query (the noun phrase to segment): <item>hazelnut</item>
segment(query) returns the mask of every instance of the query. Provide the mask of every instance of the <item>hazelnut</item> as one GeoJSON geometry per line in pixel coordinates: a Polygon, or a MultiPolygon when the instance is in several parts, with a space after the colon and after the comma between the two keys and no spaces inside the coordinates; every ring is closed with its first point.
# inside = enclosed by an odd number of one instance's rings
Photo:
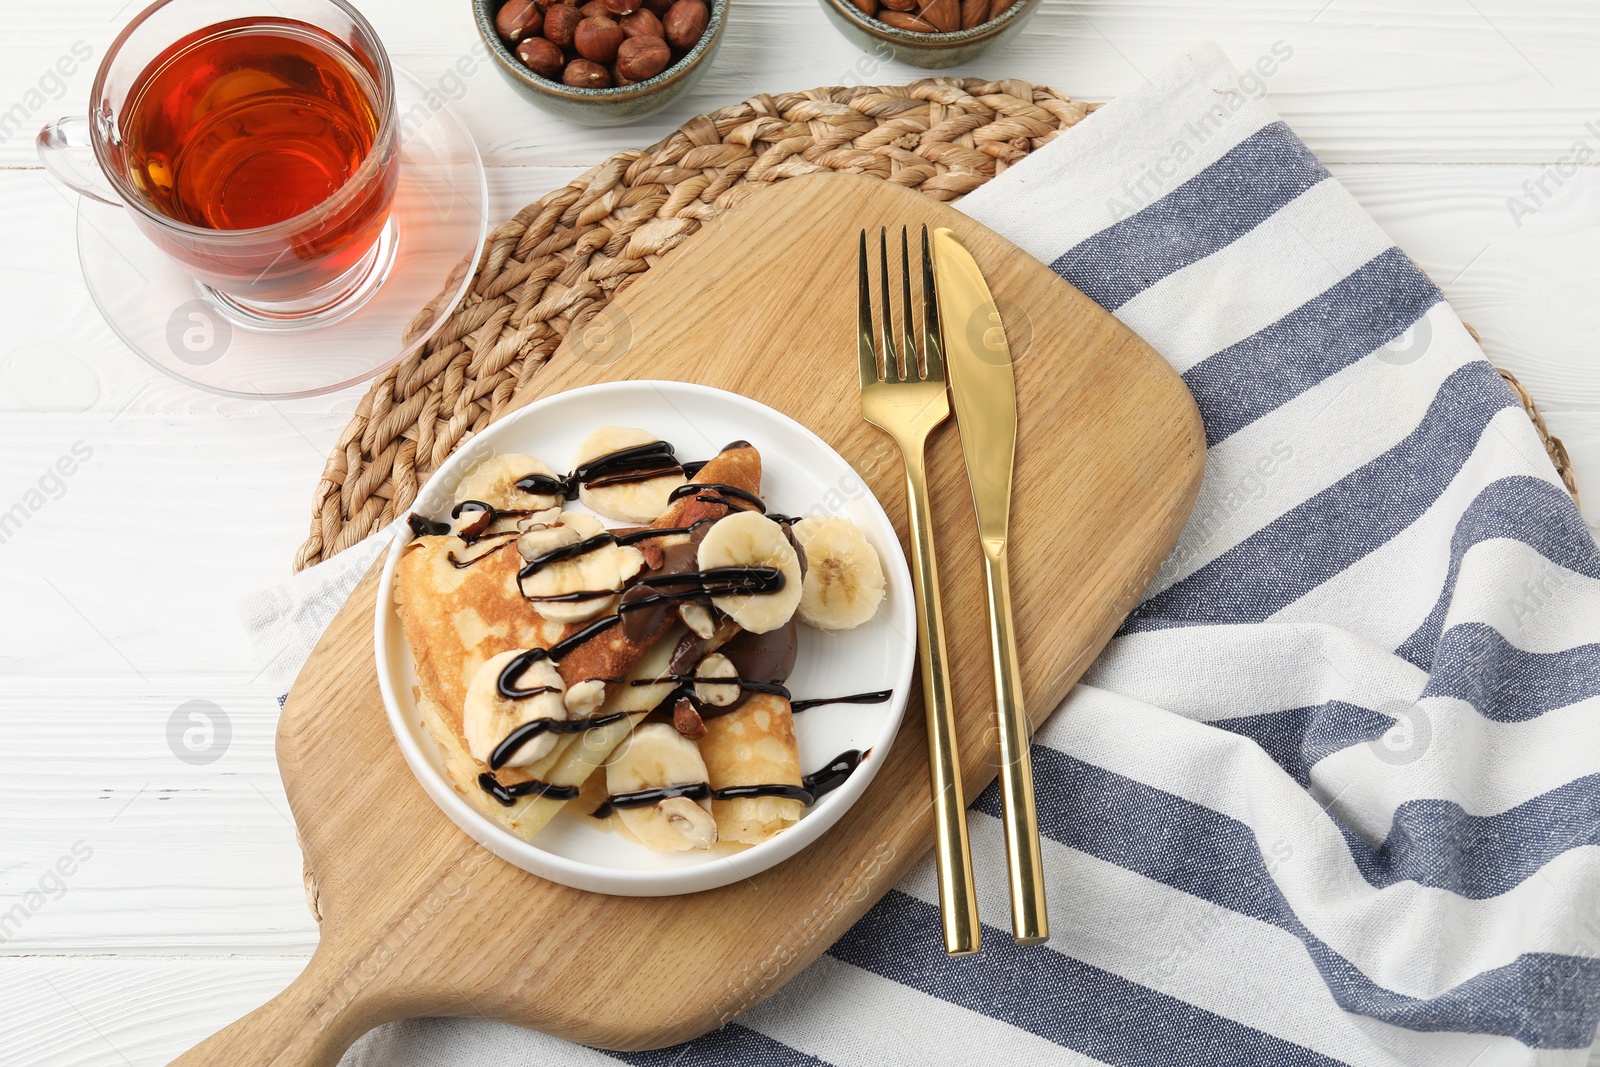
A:
{"type": "Polygon", "coordinates": [[[516,51],[519,59],[532,71],[539,76],[554,80],[560,79],[565,62],[565,58],[561,48],[552,42],[542,37],[532,37],[519,44],[516,51]]]}
{"type": "Polygon", "coordinates": [[[560,49],[569,49],[573,47],[574,36],[577,25],[583,20],[576,7],[564,3],[550,6],[544,17],[543,35],[560,49]]]}
{"type": "Polygon", "coordinates": [[[686,698],[680,698],[675,704],[673,710],[673,724],[680,734],[690,740],[697,740],[705,735],[707,731],[702,718],[692,703],[686,698]]]}
{"type": "Polygon", "coordinates": [[[514,44],[526,38],[539,34],[542,27],[543,15],[533,0],[508,0],[500,8],[496,16],[495,24],[498,34],[509,43],[514,44]]]}
{"type": "Polygon", "coordinates": [[[664,17],[666,13],[671,7],[674,0],[643,0],[642,7],[647,10],[660,17],[664,17]]]}
{"type": "Polygon", "coordinates": [[[599,64],[609,64],[617,59],[619,47],[627,39],[622,29],[615,21],[604,15],[583,19],[577,27],[574,38],[574,47],[581,57],[599,64]]]}
{"type": "Polygon", "coordinates": [[[671,51],[666,41],[659,37],[649,36],[628,37],[617,50],[616,62],[619,75],[631,81],[642,81],[661,73],[671,63],[671,51]]]}
{"type": "Polygon", "coordinates": [[[702,0],[676,0],[663,20],[668,42],[676,49],[690,49],[699,39],[706,29],[709,21],[709,9],[702,0]]]}
{"type": "Polygon", "coordinates": [[[638,10],[641,4],[641,0],[603,0],[604,5],[613,17],[628,15],[638,10]]]}
{"type": "Polygon", "coordinates": [[[643,8],[624,16],[617,21],[628,38],[645,36],[665,39],[665,30],[659,18],[648,9],[643,8]]]}
{"type": "Polygon", "coordinates": [[[598,63],[585,59],[575,59],[567,65],[562,76],[563,83],[571,87],[584,88],[606,88],[611,86],[612,80],[609,71],[598,63]]]}
{"type": "Polygon", "coordinates": [[[609,17],[611,13],[605,5],[604,0],[587,0],[587,2],[580,5],[578,9],[581,15],[586,18],[605,16],[609,17]]]}

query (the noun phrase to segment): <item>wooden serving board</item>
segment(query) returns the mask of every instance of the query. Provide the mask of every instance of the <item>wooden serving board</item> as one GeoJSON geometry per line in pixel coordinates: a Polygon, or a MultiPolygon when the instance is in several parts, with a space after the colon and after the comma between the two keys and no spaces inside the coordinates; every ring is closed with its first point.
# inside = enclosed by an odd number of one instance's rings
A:
{"type": "MultiPolygon", "coordinates": [[[[552,884],[492,857],[434,808],[404,763],[389,730],[376,682],[373,650],[374,570],[336,618],[295,684],[281,717],[277,753],[322,917],[320,946],[304,972],[282,995],[180,1058],[180,1065],[332,1065],[359,1034],[384,1020],[427,1015],[468,1015],[508,1021],[588,1044],[630,1050],[672,1045],[711,1030],[775,992],[841,935],[930,848],[933,831],[920,689],[913,693],[901,733],[871,788],[831,831],[795,858],[749,880],[714,891],[669,898],[606,897],[552,884]]],[[[955,231],[980,263],[1008,320],[1021,409],[1011,561],[1027,705],[1037,724],[1056,707],[1141,594],[1178,536],[1201,481],[1205,441],[1198,413],[1179,377],[1137,336],[1037,261],[955,210],[880,180],[825,174],[785,181],[726,214],[613,302],[607,329],[570,338],[519,401],[598,381],[632,378],[684,379],[739,392],[792,416],[822,436],[863,474],[905,539],[906,502],[899,456],[891,440],[860,419],[854,343],[857,233],[862,226],[940,224],[955,231]]],[[[995,777],[992,685],[977,535],[954,421],[931,439],[929,464],[965,784],[970,799],[995,777]]],[[[1007,928],[1007,915],[985,915],[985,922],[1007,928]]]]}

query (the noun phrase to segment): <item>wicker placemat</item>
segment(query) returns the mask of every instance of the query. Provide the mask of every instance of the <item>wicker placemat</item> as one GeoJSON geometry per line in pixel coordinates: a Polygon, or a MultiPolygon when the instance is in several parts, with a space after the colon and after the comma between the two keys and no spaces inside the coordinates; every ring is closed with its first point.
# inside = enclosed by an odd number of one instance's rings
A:
{"type": "MultiPolygon", "coordinates": [[[[799,175],[837,171],[882,178],[944,201],[956,200],[1097,109],[1026,81],[928,78],[903,86],[830,88],[755,97],[695,118],[649,149],[622,152],[526,208],[491,232],[468,294],[424,348],[376,380],[341,435],[316,490],[311,532],[294,560],[297,570],[321,561],[383,527],[409,506],[427,477],[461,442],[502,414],[513,393],[542,367],[571,328],[585,326],[627,284],[696,231],[761,186],[799,175]]],[[[1547,431],[1525,389],[1503,372],[1524,402],[1568,488],[1575,487],[1565,450],[1547,431]]],[[[447,309],[426,308],[417,319],[426,323],[447,309]]]]}

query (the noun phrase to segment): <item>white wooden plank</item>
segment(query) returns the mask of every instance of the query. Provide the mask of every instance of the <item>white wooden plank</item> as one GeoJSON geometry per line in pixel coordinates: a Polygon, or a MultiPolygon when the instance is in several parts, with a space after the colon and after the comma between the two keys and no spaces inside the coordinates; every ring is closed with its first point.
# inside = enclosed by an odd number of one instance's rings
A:
{"type": "MultiPolygon", "coordinates": [[[[1250,64],[1281,39],[1295,55],[1270,81],[1276,104],[1313,147],[1331,161],[1553,161],[1600,111],[1600,81],[1590,59],[1600,44],[1600,24],[1585,7],[1562,0],[1405,0],[1230,0],[1046,0],[1021,36],[950,72],[959,76],[1018,77],[1051,84],[1084,99],[1107,99],[1126,90],[1187,45],[1215,38],[1241,67],[1250,64]]],[[[815,0],[739,0],[715,64],[695,91],[667,113],[619,130],[591,131],[543,115],[518,97],[486,66],[447,86],[491,161],[512,165],[590,164],[616,148],[646,145],[688,116],[753,94],[864,80],[855,67],[865,53],[827,23],[815,0]]],[[[0,146],[0,166],[33,166],[32,131],[46,119],[84,106],[92,75],[82,68],[56,87],[54,65],[79,41],[98,58],[129,14],[125,0],[93,0],[75,5],[18,5],[8,16],[8,63],[0,66],[0,114],[16,116],[0,146]]],[[[468,4],[363,4],[398,63],[434,83],[477,42],[468,4]]],[[[914,68],[887,61],[870,67],[865,80],[896,84],[920,75],[914,68]]]]}
{"type": "Polygon", "coordinates": [[[1588,168],[1564,179],[1552,169],[1524,166],[1440,167],[1337,165],[1332,168],[1360,202],[1441,287],[1460,315],[1480,332],[1489,358],[1518,375],[1546,410],[1600,407],[1600,374],[1596,374],[1595,340],[1600,327],[1600,260],[1591,253],[1600,230],[1600,172],[1588,168]],[[1529,187],[1541,202],[1534,204],[1529,187]]]}
{"type": "Polygon", "coordinates": [[[0,808],[9,814],[0,827],[0,955],[308,953],[316,944],[316,924],[305,900],[300,855],[273,753],[278,710],[276,698],[248,679],[195,672],[183,675],[56,679],[10,678],[0,708],[0,808]]]}
{"type": "Polygon", "coordinates": [[[158,1067],[275,995],[304,968],[303,958],[196,960],[175,961],[138,959],[0,959],[0,1003],[5,1005],[4,1022],[0,1027],[0,1063],[22,1067],[158,1067]]]}

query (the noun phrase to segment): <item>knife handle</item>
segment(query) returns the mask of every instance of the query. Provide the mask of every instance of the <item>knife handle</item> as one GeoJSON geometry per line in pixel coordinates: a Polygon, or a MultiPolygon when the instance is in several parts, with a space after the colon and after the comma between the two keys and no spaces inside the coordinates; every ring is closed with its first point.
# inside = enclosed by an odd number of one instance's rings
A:
{"type": "Polygon", "coordinates": [[[930,774],[936,825],[936,857],[945,951],[954,957],[979,951],[981,931],[970,853],[963,785],[958,754],[953,703],[947,670],[948,656],[942,622],[942,611],[923,448],[903,448],[911,535],[913,582],[921,635],[918,647],[930,756],[930,774]]]}
{"type": "Polygon", "coordinates": [[[1006,548],[1003,541],[995,548],[985,544],[984,564],[996,691],[1000,760],[1000,782],[1014,937],[1019,945],[1033,945],[1045,942],[1050,937],[1029,743],[1031,730],[1025,710],[1010,601],[1010,588],[1006,548]]]}

